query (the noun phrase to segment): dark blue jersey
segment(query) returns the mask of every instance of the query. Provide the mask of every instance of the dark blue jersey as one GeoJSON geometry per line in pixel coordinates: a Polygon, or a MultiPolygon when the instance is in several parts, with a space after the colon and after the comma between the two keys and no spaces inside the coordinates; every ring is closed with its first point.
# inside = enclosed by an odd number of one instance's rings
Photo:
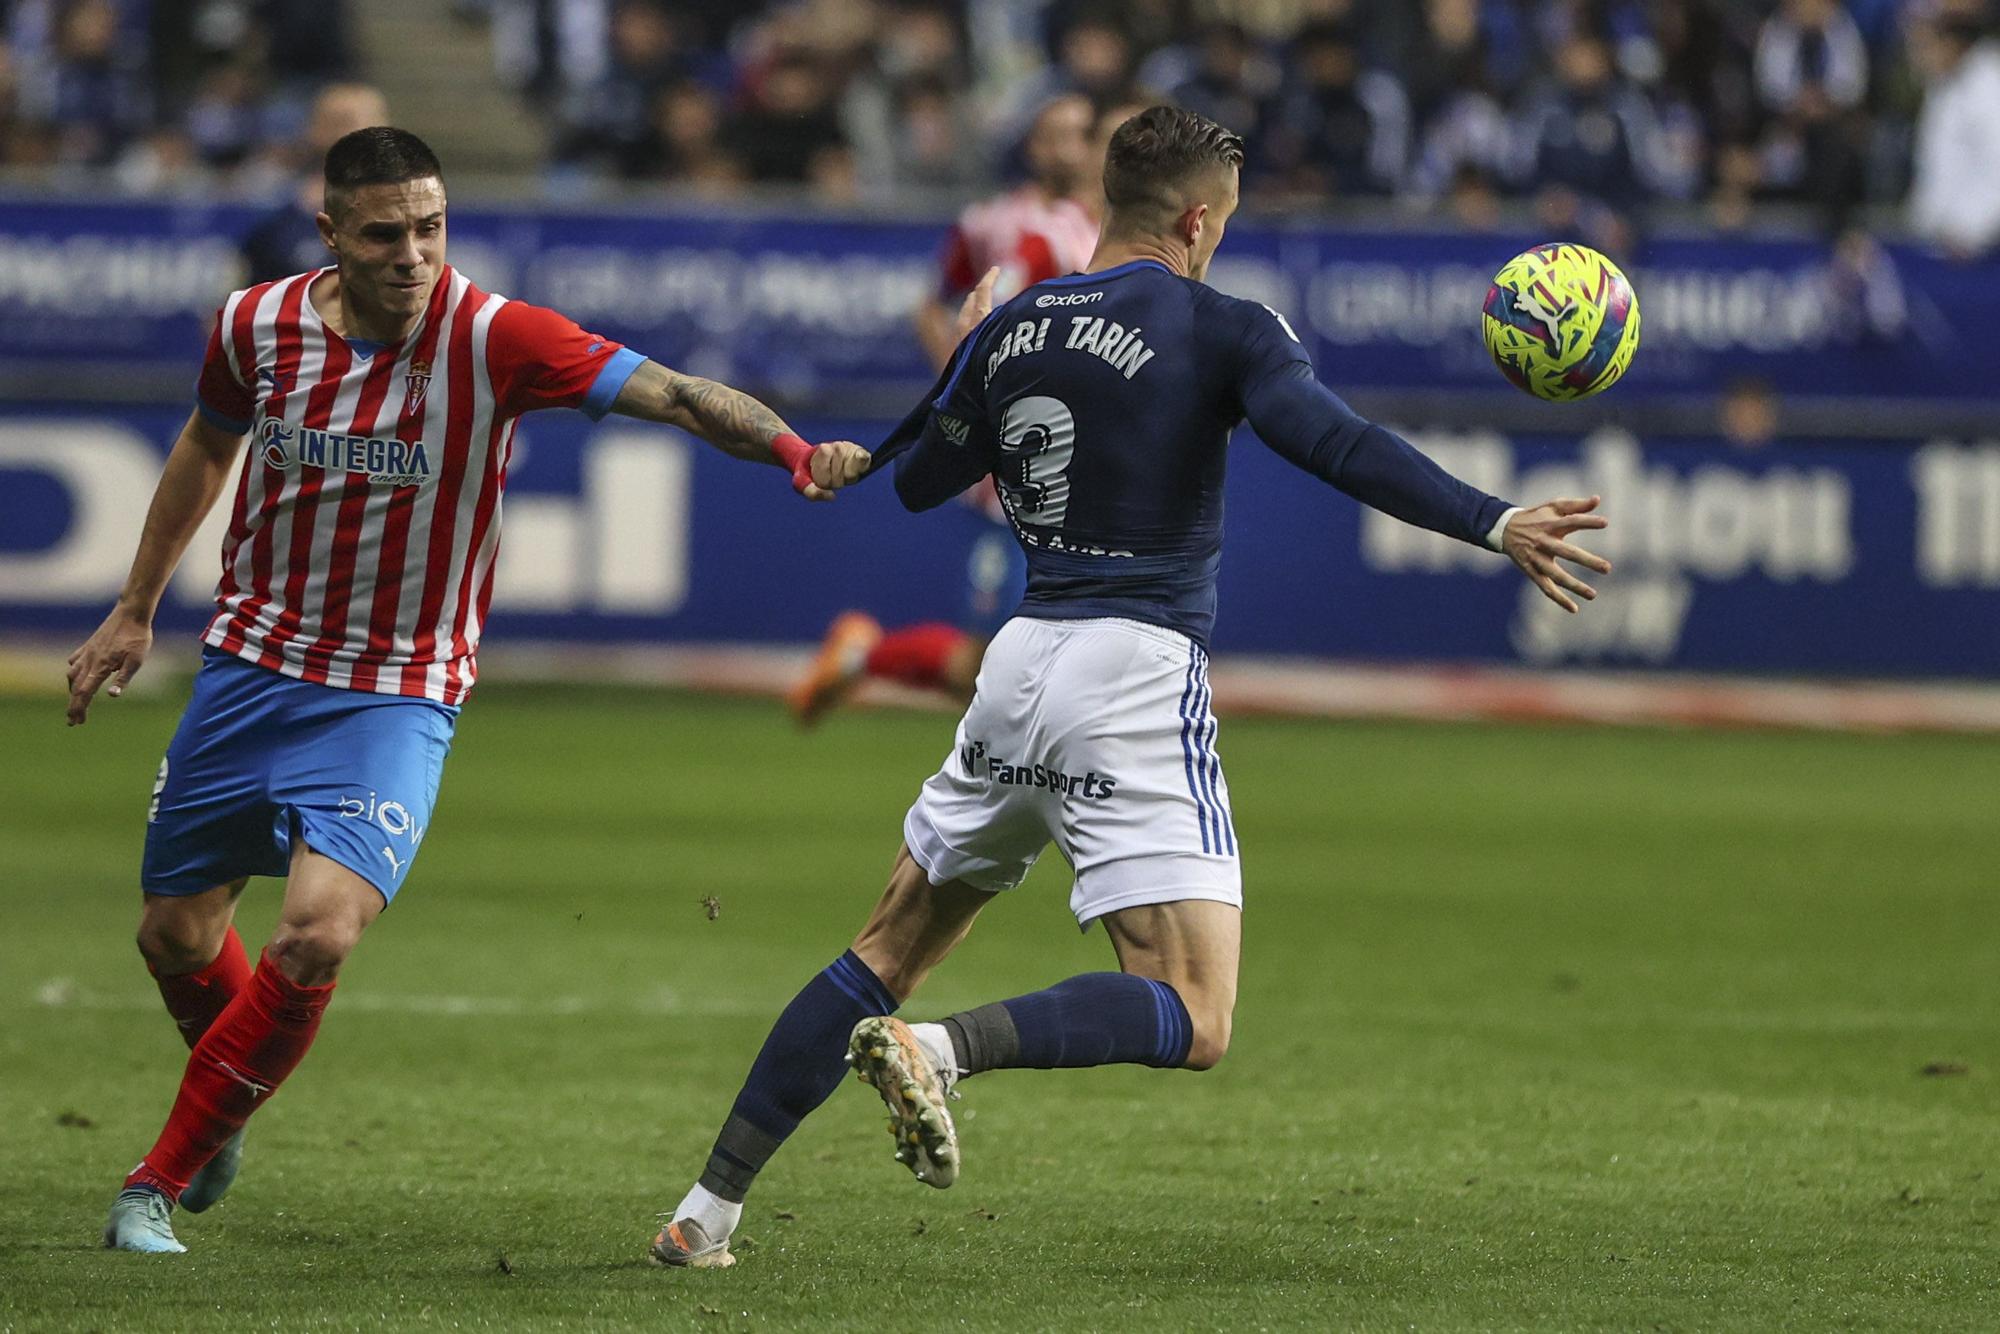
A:
{"type": "Polygon", "coordinates": [[[1147,260],[1042,282],[997,308],[961,345],[934,392],[877,451],[876,467],[896,458],[896,490],[911,510],[936,506],[991,473],[1030,568],[1021,614],[1044,619],[1124,617],[1171,628],[1206,643],[1215,617],[1227,441],[1246,417],[1268,445],[1303,468],[1400,518],[1478,543],[1505,511],[1505,503],[1458,482],[1396,436],[1359,418],[1314,378],[1307,355],[1283,318],[1262,305],[1229,297],[1147,260]]]}

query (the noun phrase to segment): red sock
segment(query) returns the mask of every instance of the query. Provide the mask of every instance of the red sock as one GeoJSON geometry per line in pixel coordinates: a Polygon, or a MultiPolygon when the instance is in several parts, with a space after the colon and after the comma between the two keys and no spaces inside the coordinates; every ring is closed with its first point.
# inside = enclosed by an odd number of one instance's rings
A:
{"type": "Polygon", "coordinates": [[[165,975],[152,971],[169,1014],[175,1021],[188,1046],[192,1049],[215,1020],[251,978],[251,967],[237,931],[232,924],[216,958],[199,971],[189,974],[165,975]]]}
{"type": "Polygon", "coordinates": [[[195,1046],[166,1126],[152,1150],[126,1180],[126,1185],[148,1185],[176,1200],[190,1179],[297,1066],[312,1042],[335,984],[306,988],[289,980],[268,955],[263,956],[246,985],[195,1046]]]}
{"type": "Polygon", "coordinates": [[[969,641],[969,636],[950,624],[931,622],[907,627],[885,633],[866,659],[866,673],[916,687],[937,687],[943,685],[947,666],[954,652],[969,641]]]}

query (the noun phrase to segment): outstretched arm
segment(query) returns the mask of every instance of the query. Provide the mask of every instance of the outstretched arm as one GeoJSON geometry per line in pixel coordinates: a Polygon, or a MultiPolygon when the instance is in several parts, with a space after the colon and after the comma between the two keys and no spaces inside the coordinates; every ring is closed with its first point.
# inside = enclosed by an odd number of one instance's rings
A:
{"type": "Polygon", "coordinates": [[[68,659],[68,723],[73,726],[84,723],[94,695],[109,680],[108,694],[116,698],[139,670],[152,644],[152,620],[168,583],[193,535],[219,496],[238,453],[242,436],[218,425],[198,411],[190,416],[168,457],[145,520],[135,558],[116,605],[95,632],[68,659]]]}
{"type": "Polygon", "coordinates": [[[632,372],[610,407],[614,413],[669,424],[690,432],[733,457],[747,461],[775,464],[792,472],[794,487],[810,500],[829,500],[835,491],[860,478],[867,471],[870,455],[857,444],[841,440],[812,446],[796,435],[774,411],[752,396],[711,380],[681,373],[648,359],[632,372]]]}
{"type": "Polygon", "coordinates": [[[1576,531],[1607,527],[1606,518],[1592,513],[1599,499],[1557,499],[1529,509],[1515,508],[1459,480],[1399,436],[1362,418],[1313,376],[1305,362],[1293,362],[1262,379],[1245,397],[1246,415],[1259,436],[1279,454],[1364,503],[1411,524],[1504,552],[1545,595],[1569,613],[1578,609],[1570,594],[1590,600],[1596,591],[1557,563],[1564,560],[1599,573],[1610,573],[1609,562],[1564,540],[1576,531]]]}

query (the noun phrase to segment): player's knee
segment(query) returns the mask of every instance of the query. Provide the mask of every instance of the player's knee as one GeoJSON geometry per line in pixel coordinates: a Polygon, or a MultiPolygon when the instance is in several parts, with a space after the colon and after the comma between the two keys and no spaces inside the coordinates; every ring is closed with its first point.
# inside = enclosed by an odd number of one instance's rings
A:
{"type": "Polygon", "coordinates": [[[1193,1034],[1184,1066],[1193,1070],[1208,1070],[1217,1065],[1226,1053],[1230,1043],[1233,1018],[1233,1004],[1227,1001],[1219,1003],[1197,997],[1183,1000],[1188,1006],[1193,1034]]]}
{"type": "Polygon", "coordinates": [[[174,975],[198,972],[214,960],[221,943],[220,933],[210,930],[208,924],[181,913],[150,909],[143,913],[136,937],[138,949],[151,969],[158,974],[174,975]]]}
{"type": "Polygon", "coordinates": [[[332,982],[359,940],[364,923],[347,921],[335,916],[314,916],[295,921],[281,921],[267,949],[271,957],[288,978],[301,986],[319,986],[332,982]]]}

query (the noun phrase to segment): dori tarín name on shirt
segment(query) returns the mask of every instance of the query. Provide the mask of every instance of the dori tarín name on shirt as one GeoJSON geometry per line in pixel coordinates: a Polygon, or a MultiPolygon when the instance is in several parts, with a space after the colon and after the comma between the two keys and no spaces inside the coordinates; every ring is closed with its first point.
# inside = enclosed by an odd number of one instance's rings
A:
{"type": "MultiPolygon", "coordinates": [[[[1116,321],[1089,315],[1067,316],[1067,331],[1060,345],[1063,349],[1085,352],[1101,358],[1129,381],[1156,355],[1144,344],[1139,327],[1127,329],[1116,321]]],[[[1015,356],[1042,351],[1046,345],[1053,321],[1051,316],[1036,320],[1021,321],[1003,333],[987,360],[985,375],[988,384],[1000,366],[1015,356]]]]}
{"type": "Polygon", "coordinates": [[[287,469],[295,462],[301,466],[365,474],[370,482],[401,486],[421,485],[431,478],[431,463],[424,443],[332,432],[315,428],[299,427],[281,420],[265,419],[260,428],[263,458],[271,468],[287,469]]]}

